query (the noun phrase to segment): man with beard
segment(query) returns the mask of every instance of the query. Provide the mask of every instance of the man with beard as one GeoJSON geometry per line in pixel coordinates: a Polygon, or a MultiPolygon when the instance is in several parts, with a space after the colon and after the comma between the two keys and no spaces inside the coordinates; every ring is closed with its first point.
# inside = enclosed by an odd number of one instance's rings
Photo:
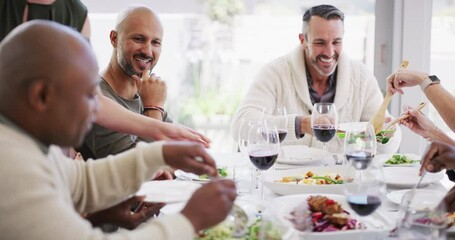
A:
{"type": "MultiPolygon", "coordinates": [[[[250,88],[238,111],[234,117],[231,130],[235,140],[239,131],[240,123],[243,118],[253,118],[261,115],[261,111],[266,108],[270,109],[280,105],[286,107],[289,116],[275,118],[279,125],[284,125],[285,120],[289,123],[287,127],[288,132],[284,144],[304,144],[308,146],[322,147],[322,143],[316,141],[311,128],[311,115],[314,104],[320,102],[330,102],[336,104],[340,123],[369,121],[381,104],[383,98],[376,79],[368,69],[363,64],[352,61],[342,52],[344,28],[344,15],[339,9],[329,5],[320,5],[308,9],[303,16],[303,25],[302,32],[299,36],[300,46],[290,53],[269,63],[261,72],[250,88]]],[[[378,152],[395,152],[398,148],[402,137],[398,127],[395,136],[386,144],[378,144],[378,152]]],[[[331,152],[342,152],[343,141],[335,137],[329,147],[331,152]]]]}
{"type": "MultiPolygon", "coordinates": [[[[160,57],[163,34],[163,29],[157,15],[150,9],[144,6],[130,6],[119,14],[115,30],[111,30],[110,37],[111,43],[114,49],[109,65],[101,74],[100,87],[104,95],[115,101],[130,111],[166,122],[172,122],[167,113],[163,108],[165,103],[167,91],[165,82],[151,72],[160,57]]],[[[78,149],[84,157],[98,158],[124,151],[133,147],[140,141],[150,141],[137,136],[118,132],[96,124],[93,129],[87,134],[83,146],[78,149]]]]}

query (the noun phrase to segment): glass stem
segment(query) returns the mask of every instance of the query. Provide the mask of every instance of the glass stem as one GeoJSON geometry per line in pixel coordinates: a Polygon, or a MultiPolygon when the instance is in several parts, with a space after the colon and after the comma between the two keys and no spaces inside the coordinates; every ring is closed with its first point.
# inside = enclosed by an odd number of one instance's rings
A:
{"type": "Polygon", "coordinates": [[[322,165],[327,166],[327,160],[326,162],[327,154],[327,149],[325,141],[323,144],[323,154],[322,165]]]}

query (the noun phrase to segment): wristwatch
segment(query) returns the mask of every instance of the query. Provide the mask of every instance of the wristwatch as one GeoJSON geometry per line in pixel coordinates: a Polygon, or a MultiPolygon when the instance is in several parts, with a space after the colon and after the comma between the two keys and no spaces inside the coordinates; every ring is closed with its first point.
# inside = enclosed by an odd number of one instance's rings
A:
{"type": "Polygon", "coordinates": [[[423,92],[428,86],[435,84],[439,84],[440,83],[440,79],[436,76],[435,75],[432,75],[428,76],[424,79],[420,85],[420,86],[423,92]]]}

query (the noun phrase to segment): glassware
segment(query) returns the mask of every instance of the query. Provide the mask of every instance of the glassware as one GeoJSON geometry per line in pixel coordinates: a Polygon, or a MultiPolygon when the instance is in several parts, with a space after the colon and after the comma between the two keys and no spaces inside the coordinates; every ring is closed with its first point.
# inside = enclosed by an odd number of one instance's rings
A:
{"type": "Polygon", "coordinates": [[[233,179],[237,184],[237,188],[238,194],[248,194],[253,192],[253,188],[258,188],[258,183],[256,182],[255,171],[251,165],[243,160],[249,160],[248,149],[248,137],[250,129],[253,125],[259,124],[260,121],[259,118],[242,118],[239,129],[237,141],[238,148],[242,155],[242,160],[239,164],[235,164],[233,169],[233,179]]]}
{"type": "Polygon", "coordinates": [[[281,105],[277,105],[274,109],[270,109],[264,108],[263,111],[263,115],[267,122],[268,126],[276,126],[278,132],[280,143],[282,143],[286,137],[288,132],[288,117],[286,107],[281,105]]]}
{"type": "Polygon", "coordinates": [[[344,151],[348,164],[352,165],[355,169],[360,171],[359,174],[359,180],[361,181],[362,174],[362,170],[367,169],[371,164],[376,154],[377,148],[377,143],[375,134],[374,129],[372,125],[368,123],[359,123],[351,126],[346,130],[344,144],[344,151]]]}
{"type": "Polygon", "coordinates": [[[416,190],[413,194],[411,191],[406,192],[403,197],[400,206],[397,225],[398,229],[398,234],[400,239],[419,239],[421,240],[446,239],[446,226],[447,228],[446,210],[445,205],[442,200],[444,196],[444,194],[440,192],[427,190],[423,191],[416,190]]]}
{"type": "Polygon", "coordinates": [[[330,141],[335,135],[338,123],[338,116],[336,106],[332,103],[321,102],[314,104],[312,113],[311,118],[311,125],[314,135],[317,139],[323,143],[323,147],[324,155],[322,163],[323,165],[327,165],[327,150],[326,143],[330,141]]]}
{"type": "MultiPolygon", "coordinates": [[[[249,132],[248,143],[248,152],[249,158],[252,164],[260,171],[266,170],[273,166],[278,156],[280,145],[278,133],[276,127],[268,127],[266,121],[261,120],[258,124],[252,125],[249,132]]],[[[261,184],[260,189],[260,200],[263,201],[263,184],[261,184]]],[[[256,174],[256,181],[258,181],[258,177],[256,174]]]]}
{"type": "Polygon", "coordinates": [[[344,187],[344,191],[347,198],[347,201],[350,206],[359,216],[357,220],[357,227],[355,228],[361,229],[360,239],[363,239],[364,230],[366,225],[364,218],[372,213],[379,208],[386,193],[386,186],[383,180],[383,175],[382,166],[378,165],[370,165],[365,169],[361,170],[365,172],[363,177],[360,177],[361,171],[357,169],[356,165],[354,161],[350,161],[348,164],[348,168],[352,168],[359,175],[358,180],[351,183],[346,183],[344,187]]]}
{"type": "MultiPolygon", "coordinates": [[[[264,108],[262,118],[270,129],[271,128],[275,127],[277,129],[280,143],[282,143],[286,137],[288,132],[288,117],[286,107],[281,105],[277,105],[272,109],[264,108]]],[[[286,159],[283,149],[280,149],[280,152],[278,158],[285,159],[286,159]]]]}

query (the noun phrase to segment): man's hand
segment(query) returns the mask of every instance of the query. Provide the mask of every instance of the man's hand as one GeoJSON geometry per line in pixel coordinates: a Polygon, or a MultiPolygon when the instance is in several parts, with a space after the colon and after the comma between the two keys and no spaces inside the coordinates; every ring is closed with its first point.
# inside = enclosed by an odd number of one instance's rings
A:
{"type": "Polygon", "coordinates": [[[134,229],[140,224],[146,221],[150,218],[154,216],[159,214],[160,210],[166,204],[162,203],[151,203],[143,202],[145,197],[143,196],[134,196],[114,206],[107,209],[96,212],[88,215],[87,218],[95,227],[104,224],[109,224],[117,226],[128,229],[134,229]],[[131,205],[138,205],[138,207],[133,213],[131,210],[131,205]]]}
{"type": "Polygon", "coordinates": [[[387,77],[386,81],[387,85],[387,89],[393,94],[397,92],[401,94],[405,93],[401,89],[405,87],[410,87],[418,85],[420,85],[424,79],[428,76],[426,73],[400,68],[394,73],[387,77]]]}
{"type": "Polygon", "coordinates": [[[447,170],[455,169],[455,147],[451,145],[439,142],[432,142],[422,159],[422,163],[420,173],[425,169],[430,172],[438,172],[444,169],[449,169],[447,170]]]}
{"type": "Polygon", "coordinates": [[[140,96],[144,106],[157,106],[163,108],[167,97],[167,87],[165,82],[161,80],[161,78],[153,73],[150,75],[148,75],[148,70],[144,70],[142,74],[142,79],[135,75],[132,76],[135,81],[139,96],[140,96]]]}
{"type": "Polygon", "coordinates": [[[449,212],[454,212],[455,210],[455,187],[453,187],[446,195],[442,201],[445,205],[446,211],[449,212]]]}
{"type": "Polygon", "coordinates": [[[202,145],[196,143],[186,142],[168,142],[163,145],[163,154],[165,162],[170,166],[177,169],[181,169],[188,172],[192,172],[198,175],[205,174],[212,176],[218,176],[218,173],[215,162],[211,156],[207,153],[202,145]]]}
{"type": "Polygon", "coordinates": [[[173,123],[160,122],[161,126],[157,129],[153,130],[159,130],[159,134],[155,134],[154,139],[157,140],[174,140],[187,141],[196,142],[201,144],[207,148],[210,146],[210,140],[201,134],[187,127],[183,126],[179,124],[173,123]]]}
{"type": "Polygon", "coordinates": [[[237,196],[234,182],[230,180],[215,180],[217,181],[212,181],[204,185],[196,191],[181,212],[193,225],[196,231],[196,232],[215,225],[224,220],[230,211],[237,196]]]}
{"type": "Polygon", "coordinates": [[[157,171],[152,178],[152,180],[173,180],[173,172],[172,174],[169,170],[163,169],[161,169],[157,171]]]}

